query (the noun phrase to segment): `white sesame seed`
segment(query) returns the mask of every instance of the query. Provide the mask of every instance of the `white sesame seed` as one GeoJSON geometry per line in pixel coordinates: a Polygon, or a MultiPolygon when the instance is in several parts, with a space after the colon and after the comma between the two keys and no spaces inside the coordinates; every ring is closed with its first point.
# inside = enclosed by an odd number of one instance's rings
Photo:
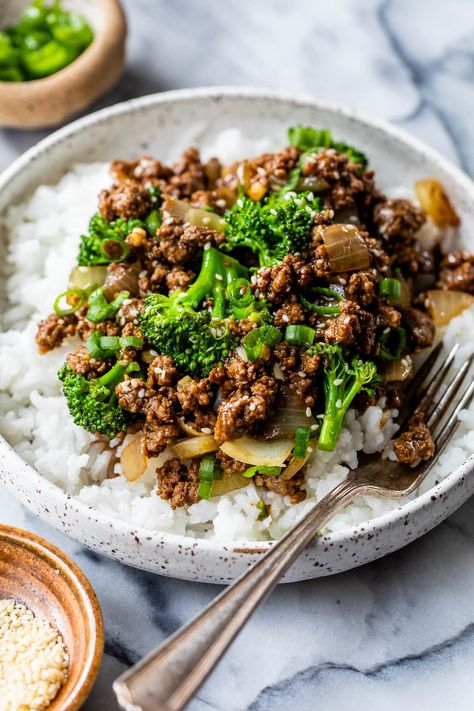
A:
{"type": "Polygon", "coordinates": [[[336,407],[337,409],[341,409],[342,407],[342,400],[340,399],[339,398],[336,402],[336,407]]]}
{"type": "Polygon", "coordinates": [[[319,414],[315,417],[317,417],[317,419],[324,419],[324,414],[319,414]]]}
{"type": "Polygon", "coordinates": [[[315,423],[310,426],[311,431],[316,431],[318,429],[318,425],[315,423]]]}
{"type": "Polygon", "coordinates": [[[256,409],[256,405],[255,403],[251,403],[249,406],[249,410],[251,411],[255,411],[256,409]]]}
{"type": "Polygon", "coordinates": [[[337,386],[341,385],[343,381],[343,379],[342,378],[338,378],[334,380],[334,385],[337,386]]]}
{"type": "Polygon", "coordinates": [[[202,427],[201,430],[202,433],[207,434],[211,434],[211,428],[207,427],[202,427]]]}
{"type": "Polygon", "coordinates": [[[312,417],[312,411],[310,407],[307,407],[305,411],[306,417],[312,417]]]}
{"type": "Polygon", "coordinates": [[[220,281],[224,280],[222,275],[217,273],[215,276],[216,279],[220,281]]]}
{"type": "Polygon", "coordinates": [[[223,198],[216,200],[216,203],[215,203],[217,207],[224,208],[226,207],[226,202],[223,198]]]}
{"type": "Polygon", "coordinates": [[[206,242],[204,246],[204,250],[206,251],[210,249],[212,245],[211,244],[210,242],[206,242]]]}
{"type": "Polygon", "coordinates": [[[138,393],[138,396],[141,400],[144,397],[145,393],[145,389],[143,388],[141,388],[138,393]]]}

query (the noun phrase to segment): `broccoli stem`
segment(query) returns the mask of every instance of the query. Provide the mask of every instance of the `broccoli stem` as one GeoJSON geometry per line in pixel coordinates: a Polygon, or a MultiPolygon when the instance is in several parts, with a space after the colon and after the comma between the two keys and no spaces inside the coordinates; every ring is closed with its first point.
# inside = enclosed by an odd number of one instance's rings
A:
{"type": "Polygon", "coordinates": [[[118,362],[107,372],[99,378],[98,377],[98,382],[102,385],[106,387],[113,393],[116,387],[123,379],[125,374],[128,372],[130,363],[125,365],[119,362],[118,362]]]}
{"type": "Polygon", "coordinates": [[[325,451],[334,451],[343,425],[345,415],[353,399],[361,389],[364,383],[361,379],[356,379],[348,391],[344,395],[344,388],[340,386],[336,386],[326,379],[324,384],[325,396],[325,409],[324,416],[318,442],[318,447],[325,451]]]}

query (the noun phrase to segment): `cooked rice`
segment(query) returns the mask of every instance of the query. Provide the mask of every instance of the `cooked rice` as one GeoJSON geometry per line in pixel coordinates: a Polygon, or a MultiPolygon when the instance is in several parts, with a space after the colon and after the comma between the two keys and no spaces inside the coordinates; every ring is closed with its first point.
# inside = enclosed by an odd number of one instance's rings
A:
{"type": "MultiPolygon", "coordinates": [[[[389,457],[389,442],[397,430],[395,409],[385,413],[383,400],[360,415],[353,411],[347,413],[345,426],[335,452],[316,450],[307,474],[307,499],[293,506],[287,498],[268,491],[258,492],[253,484],[224,496],[174,510],[155,493],[155,475],[152,467],[138,482],[130,483],[120,474],[114,479],[105,478],[111,454],[94,436],[73,424],[62,394],[57,372],[66,354],[74,348],[76,339],[70,339],[61,347],[42,356],[38,354],[35,340],[36,322],[49,313],[56,295],[64,290],[68,274],[75,260],[79,236],[87,227],[88,218],[96,209],[98,191],[110,182],[106,164],[76,165],[56,186],[40,186],[26,203],[9,209],[2,230],[9,236],[10,244],[6,265],[8,272],[6,286],[9,301],[4,317],[4,332],[0,334],[0,431],[22,457],[42,475],[83,502],[108,515],[152,529],[228,541],[261,540],[280,537],[304,513],[346,476],[349,468],[357,466],[357,451],[378,452],[389,457]],[[261,498],[271,506],[271,515],[260,522],[258,504],[261,498]]],[[[462,425],[455,439],[422,486],[424,491],[451,472],[474,451],[474,406],[461,414],[462,425]]],[[[331,520],[330,530],[339,530],[381,514],[401,503],[370,497],[361,497],[331,520]]],[[[232,129],[220,135],[212,152],[224,159],[243,157],[262,150],[262,141],[252,145],[232,129]]],[[[450,324],[444,337],[447,344],[474,332],[474,308],[470,308],[450,324]]],[[[458,356],[458,362],[465,357],[470,345],[466,342],[458,356]]]]}

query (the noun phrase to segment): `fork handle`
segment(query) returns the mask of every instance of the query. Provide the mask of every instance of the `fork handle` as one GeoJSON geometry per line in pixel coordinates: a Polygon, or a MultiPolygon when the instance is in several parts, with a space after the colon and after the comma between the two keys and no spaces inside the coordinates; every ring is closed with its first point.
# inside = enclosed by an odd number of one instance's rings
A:
{"type": "Polygon", "coordinates": [[[128,711],[180,711],[197,691],[256,608],[274,588],[281,577],[300,553],[334,514],[339,509],[348,503],[364,489],[361,485],[346,479],[325,496],[314,508],[255,564],[217,597],[196,617],[175,633],[159,648],[123,674],[115,681],[113,687],[121,706],[128,711]]]}

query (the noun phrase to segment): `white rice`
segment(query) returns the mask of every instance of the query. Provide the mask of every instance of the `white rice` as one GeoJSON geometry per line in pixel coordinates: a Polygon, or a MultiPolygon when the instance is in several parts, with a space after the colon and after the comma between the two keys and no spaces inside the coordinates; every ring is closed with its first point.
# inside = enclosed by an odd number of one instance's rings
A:
{"type": "MultiPolygon", "coordinates": [[[[357,466],[357,451],[381,452],[383,456],[390,456],[389,442],[397,430],[396,411],[384,412],[384,400],[359,415],[349,410],[336,452],[330,453],[316,450],[307,475],[307,497],[301,504],[291,505],[287,499],[271,492],[258,492],[252,483],[245,488],[221,497],[176,510],[155,494],[155,471],[148,471],[138,482],[130,483],[120,474],[112,479],[105,478],[110,455],[93,436],[72,423],[56,375],[66,353],[76,348],[77,339],[70,339],[61,347],[43,356],[38,355],[35,338],[37,320],[51,312],[54,297],[65,289],[68,274],[74,263],[80,234],[86,230],[89,217],[96,209],[98,192],[110,182],[107,164],[76,165],[56,186],[40,186],[26,203],[9,209],[2,230],[10,243],[6,264],[6,290],[9,301],[4,314],[4,332],[0,333],[0,431],[22,457],[42,475],[83,502],[107,514],[151,529],[216,539],[223,542],[278,538],[317,501],[345,477],[349,469],[357,466]],[[271,515],[262,521],[258,521],[260,497],[271,506],[271,515]]],[[[474,406],[461,414],[462,425],[453,441],[421,488],[425,491],[468,458],[474,449],[474,406]]],[[[332,519],[329,529],[338,530],[374,517],[401,503],[363,496],[332,519]]],[[[261,142],[251,143],[232,128],[218,137],[212,152],[227,160],[274,148],[261,142]]],[[[474,307],[450,323],[445,335],[447,344],[474,332],[474,307]]],[[[469,346],[467,341],[458,357],[458,362],[466,357],[469,346]]]]}

